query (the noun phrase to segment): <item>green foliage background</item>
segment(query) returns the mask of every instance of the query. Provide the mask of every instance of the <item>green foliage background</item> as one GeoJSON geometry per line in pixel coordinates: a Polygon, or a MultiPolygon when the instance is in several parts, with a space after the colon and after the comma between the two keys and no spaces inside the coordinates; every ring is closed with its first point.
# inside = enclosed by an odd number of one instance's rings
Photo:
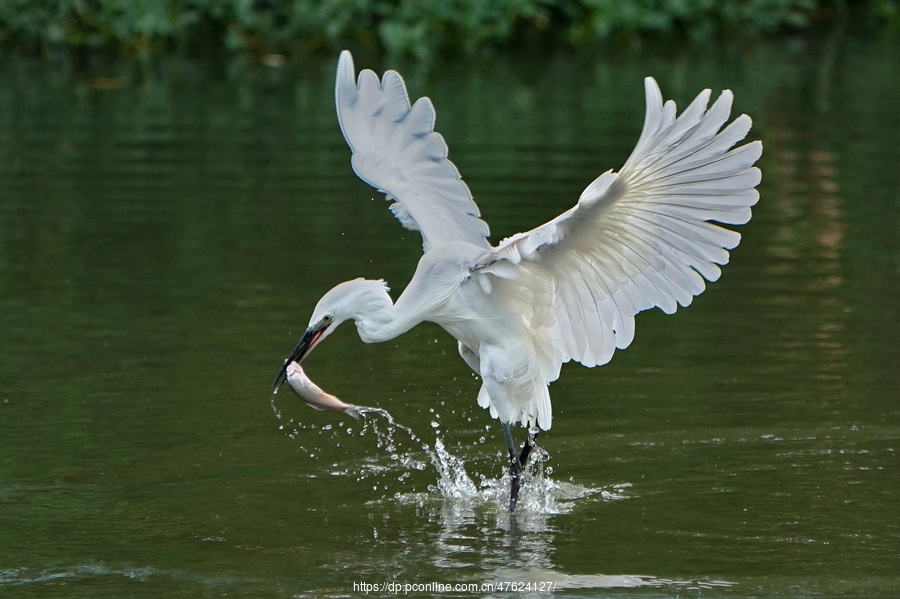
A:
{"type": "Polygon", "coordinates": [[[389,51],[424,56],[440,51],[472,52],[485,47],[508,46],[532,37],[557,39],[576,44],[619,38],[627,40],[640,34],[681,35],[692,37],[749,36],[802,27],[851,8],[866,11],[872,18],[893,26],[900,24],[899,0],[862,0],[848,3],[841,0],[329,0],[5,0],[0,3],[0,45],[42,52],[65,50],[112,50],[139,57],[180,48],[220,49],[227,52],[296,54],[355,44],[389,51]]]}

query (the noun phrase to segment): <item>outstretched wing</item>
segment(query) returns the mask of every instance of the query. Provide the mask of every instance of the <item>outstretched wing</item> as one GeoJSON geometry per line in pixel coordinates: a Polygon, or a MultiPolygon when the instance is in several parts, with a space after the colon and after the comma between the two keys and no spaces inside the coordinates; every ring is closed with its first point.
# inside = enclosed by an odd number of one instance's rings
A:
{"type": "Polygon", "coordinates": [[[455,166],[447,157],[448,149],[442,136],[434,131],[435,113],[432,103],[427,97],[420,98],[411,107],[402,77],[395,71],[387,70],[381,80],[370,70],[362,70],[357,81],[351,54],[343,50],[339,59],[336,81],[336,107],[342,131],[353,152],[352,167],[359,177],[394,200],[391,210],[406,228],[422,232],[424,251],[443,242],[463,240],[490,249],[488,225],[479,218],[479,210],[455,166]]]}
{"type": "Polygon", "coordinates": [[[743,114],[722,130],[729,117],[733,96],[727,89],[708,110],[710,90],[703,91],[677,119],[675,103],[663,101],[656,81],[649,77],[645,81],[647,107],[644,126],[637,145],[619,173],[607,171],[586,188],[575,207],[534,230],[508,238],[476,264],[472,277],[489,277],[481,284],[509,298],[531,297],[528,313],[533,329],[544,329],[555,347],[545,366],[558,375],[558,363],[573,359],[589,367],[609,362],[615,349],[628,347],[634,336],[634,314],[656,306],[668,314],[687,304],[705,289],[705,281],[715,281],[741,235],[712,223],[743,224],[751,218],[751,206],[757,202],[760,170],[752,165],[761,156],[762,144],[757,141],[732,149],[750,131],[751,119],[743,114]]]}

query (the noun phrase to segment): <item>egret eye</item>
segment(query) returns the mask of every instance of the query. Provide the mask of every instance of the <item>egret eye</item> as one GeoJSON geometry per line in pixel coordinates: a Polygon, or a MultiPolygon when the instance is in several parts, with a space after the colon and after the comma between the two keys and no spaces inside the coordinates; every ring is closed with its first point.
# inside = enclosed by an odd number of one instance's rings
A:
{"type": "Polygon", "coordinates": [[[326,315],[322,318],[322,322],[325,324],[329,324],[333,321],[333,317],[329,314],[330,315],[326,315]]]}

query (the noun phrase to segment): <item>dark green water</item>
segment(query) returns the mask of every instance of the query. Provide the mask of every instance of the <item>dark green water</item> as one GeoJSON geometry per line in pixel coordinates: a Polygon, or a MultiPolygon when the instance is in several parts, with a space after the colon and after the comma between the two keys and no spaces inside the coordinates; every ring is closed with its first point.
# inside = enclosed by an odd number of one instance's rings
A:
{"type": "MultiPolygon", "coordinates": [[[[762,198],[721,281],[676,315],[641,314],[634,344],[601,369],[568,365],[554,387],[554,428],[540,440],[549,457],[532,482],[534,505],[511,518],[493,498],[503,443],[494,422],[474,404],[478,386],[442,330],[425,325],[387,345],[365,346],[347,326],[321,346],[305,365],[315,381],[347,401],[386,409],[431,448],[439,438],[479,489],[463,498],[444,497],[423,449],[400,429],[385,443],[390,428],[377,416],[364,425],[337,414],[314,412],[284,391],[271,399],[268,386],[321,294],[337,282],[358,276],[383,277],[401,291],[420,253],[419,237],[399,228],[377,194],[354,177],[332,106],[333,64],[295,64],[282,69],[215,70],[201,63],[173,62],[144,78],[121,66],[76,75],[33,60],[0,59],[0,595],[14,597],[358,597],[361,583],[480,583],[548,581],[565,597],[892,597],[898,592],[900,289],[900,195],[900,43],[868,35],[837,32],[813,39],[787,39],[743,47],[697,47],[495,58],[426,69],[398,63],[414,95],[429,94],[437,105],[439,126],[496,239],[540,224],[568,208],[597,173],[621,165],[637,138],[644,110],[641,77],[651,73],[682,107],[703,87],[734,89],[737,110],[754,116],[753,137],[764,140],[762,198]]],[[[548,593],[416,592],[420,596],[544,596],[548,593]]],[[[358,66],[385,66],[359,55],[358,66]]]]}

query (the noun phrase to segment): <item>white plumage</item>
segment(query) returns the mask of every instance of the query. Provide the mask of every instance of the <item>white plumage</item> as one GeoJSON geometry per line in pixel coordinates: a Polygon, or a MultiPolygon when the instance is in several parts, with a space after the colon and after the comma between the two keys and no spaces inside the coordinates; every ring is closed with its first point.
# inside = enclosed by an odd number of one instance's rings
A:
{"type": "Polygon", "coordinates": [[[479,210],[455,166],[447,159],[448,149],[442,136],[434,131],[435,113],[433,105],[427,97],[420,98],[411,107],[403,79],[394,71],[387,71],[380,81],[375,73],[364,69],[356,80],[350,52],[344,51],[340,57],[336,80],[336,104],[339,121],[345,137],[353,152],[351,165],[359,177],[377,189],[399,200],[390,207],[405,228],[422,231],[424,251],[445,241],[464,240],[488,249],[489,228],[479,217],[479,210]]]}
{"type": "Polygon", "coordinates": [[[346,319],[354,320],[363,342],[389,340],[425,320],[439,324],[458,340],[460,355],[483,380],[477,400],[508,428],[512,422],[549,429],[553,420],[548,385],[559,376],[561,364],[572,359],[588,367],[604,364],[634,340],[635,314],[656,306],[668,314],[687,304],[718,276],[741,235],[714,223],[738,225],[750,220],[761,172],[753,166],[763,150],[759,141],[734,148],[750,129],[751,119],[743,114],[728,124],[733,96],[727,90],[709,107],[710,90],[704,91],[678,116],[673,101],[664,102],[654,78],[645,78],[646,110],[644,126],[633,152],[619,172],[606,171],[589,185],[572,208],[545,224],[491,246],[486,239],[490,232],[457,169],[447,158],[447,145],[434,128],[435,113],[431,102],[423,97],[411,105],[401,76],[390,70],[380,79],[368,69],[355,76],[351,55],[345,51],[339,58],[335,98],[341,127],[353,153],[352,164],[357,175],[389,196],[393,212],[405,227],[422,232],[424,252],[410,283],[394,304],[383,283],[358,279],[335,286],[316,306],[307,332],[288,361],[299,360],[346,319]]]}

